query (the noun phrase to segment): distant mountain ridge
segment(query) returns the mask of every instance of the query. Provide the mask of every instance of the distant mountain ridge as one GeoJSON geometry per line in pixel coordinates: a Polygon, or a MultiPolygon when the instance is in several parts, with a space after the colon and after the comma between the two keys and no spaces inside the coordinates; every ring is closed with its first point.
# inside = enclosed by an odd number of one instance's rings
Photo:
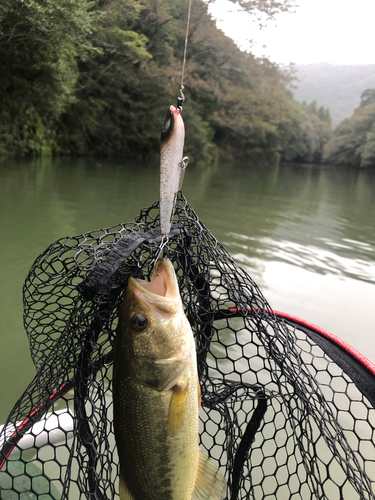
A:
{"type": "Polygon", "coordinates": [[[329,109],[331,115],[333,127],[337,126],[343,119],[351,116],[355,108],[359,107],[360,97],[363,91],[369,88],[375,88],[375,64],[371,65],[334,65],[326,63],[320,63],[318,64],[295,65],[284,68],[290,72],[291,70],[298,79],[294,81],[292,90],[294,97],[297,101],[310,103],[315,100],[318,107],[322,106],[329,109]]]}

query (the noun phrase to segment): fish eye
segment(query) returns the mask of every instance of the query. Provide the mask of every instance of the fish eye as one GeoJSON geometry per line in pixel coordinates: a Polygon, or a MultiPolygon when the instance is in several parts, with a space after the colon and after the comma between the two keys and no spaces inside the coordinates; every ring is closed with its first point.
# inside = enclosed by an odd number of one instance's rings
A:
{"type": "Polygon", "coordinates": [[[146,329],[148,325],[148,318],[143,314],[136,314],[132,320],[132,325],[135,330],[140,332],[146,329]]]}

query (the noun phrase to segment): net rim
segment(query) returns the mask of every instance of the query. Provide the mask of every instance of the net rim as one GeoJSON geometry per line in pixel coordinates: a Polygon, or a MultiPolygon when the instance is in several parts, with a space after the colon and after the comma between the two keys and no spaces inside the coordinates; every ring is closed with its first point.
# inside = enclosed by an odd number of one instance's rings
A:
{"type": "Polygon", "coordinates": [[[303,326],[312,330],[333,342],[335,344],[345,350],[349,354],[357,360],[362,366],[366,368],[375,376],[375,364],[370,361],[369,359],[348,343],[337,336],[333,334],[327,330],[320,327],[313,323],[303,319],[297,316],[282,312],[278,311],[273,311],[276,317],[286,319],[292,321],[297,324],[303,326]]]}

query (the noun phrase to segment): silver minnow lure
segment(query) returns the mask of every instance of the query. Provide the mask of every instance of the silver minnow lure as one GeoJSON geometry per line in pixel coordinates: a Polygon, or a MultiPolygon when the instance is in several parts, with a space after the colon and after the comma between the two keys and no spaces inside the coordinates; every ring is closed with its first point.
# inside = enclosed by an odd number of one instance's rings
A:
{"type": "Polygon", "coordinates": [[[183,158],[183,152],[185,133],[184,123],[180,111],[171,105],[161,132],[160,172],[159,196],[160,212],[160,230],[162,235],[166,235],[170,232],[171,222],[173,216],[177,193],[181,187],[183,182],[184,172],[188,162],[188,158],[183,158]]]}

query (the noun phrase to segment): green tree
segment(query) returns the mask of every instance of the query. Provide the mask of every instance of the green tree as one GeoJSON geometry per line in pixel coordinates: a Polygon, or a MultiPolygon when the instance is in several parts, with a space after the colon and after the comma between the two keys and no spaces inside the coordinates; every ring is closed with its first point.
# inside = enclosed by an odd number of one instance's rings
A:
{"type": "MultiPolygon", "coordinates": [[[[1,83],[4,96],[9,97],[10,107],[0,105],[1,118],[0,143],[4,150],[44,153],[148,156],[158,152],[160,131],[168,106],[176,103],[181,75],[188,7],[188,0],[99,0],[92,2],[85,0],[6,0],[1,12],[0,56],[4,59],[6,69],[1,83]],[[19,53],[20,67],[13,73],[12,61],[19,53]],[[30,48],[20,44],[23,36],[30,44],[30,48]],[[28,7],[22,11],[21,4],[28,7]],[[21,96],[18,106],[17,95],[21,96]]],[[[293,133],[299,112],[285,86],[290,79],[266,59],[257,59],[250,53],[243,52],[217,28],[208,11],[208,5],[202,0],[193,0],[185,75],[186,99],[183,114],[186,127],[186,153],[196,160],[207,160],[220,154],[229,157],[247,157],[251,155],[273,155],[281,152],[293,133]]],[[[290,9],[289,1],[252,0],[236,2],[250,13],[261,12],[272,18],[278,11],[290,9]]]]}
{"type": "Polygon", "coordinates": [[[361,95],[361,100],[359,108],[360,107],[365,107],[369,105],[375,103],[375,89],[366,89],[361,95]]]}
{"type": "MultiPolygon", "coordinates": [[[[132,30],[147,41],[145,46],[152,58],[142,57],[137,60],[125,59],[112,50],[112,44],[102,44],[107,31],[98,31],[93,42],[101,49],[100,54],[80,63],[79,100],[62,118],[61,135],[61,151],[102,154],[148,155],[158,151],[160,130],[168,105],[176,103],[181,75],[188,7],[188,0],[177,2],[170,0],[142,0],[136,16],[122,15],[112,6],[115,15],[110,25],[114,23],[121,29],[132,30]]],[[[283,127],[282,122],[289,119],[290,100],[283,84],[287,79],[276,66],[265,60],[258,60],[250,54],[241,52],[234,42],[217,29],[207,10],[207,4],[200,0],[194,0],[191,15],[188,52],[185,75],[186,99],[183,114],[186,127],[186,153],[197,160],[211,158],[220,152],[228,156],[244,156],[254,151],[272,154],[278,150],[283,127]]]]}
{"type": "MultiPolygon", "coordinates": [[[[375,167],[375,102],[370,102],[370,98],[367,104],[356,109],[351,117],[341,122],[333,132],[333,136],[325,148],[325,157],[328,162],[339,165],[346,165],[358,167],[375,167]]],[[[366,94],[365,99],[367,98],[368,94],[366,94]]]]}
{"type": "MultiPolygon", "coordinates": [[[[147,141],[150,135],[141,125],[142,108],[146,110],[150,106],[145,92],[148,79],[150,90],[154,88],[144,68],[145,63],[152,58],[146,47],[148,42],[147,36],[134,30],[134,28],[145,7],[138,1],[104,0],[96,6],[97,20],[89,41],[94,48],[88,57],[78,58],[79,76],[75,91],[76,101],[65,111],[57,125],[58,137],[57,152],[65,154],[105,154],[109,155],[128,154],[133,150],[142,151],[142,140],[147,141]]],[[[144,123],[148,124],[147,118],[144,123]]]]}
{"type": "Polygon", "coordinates": [[[54,142],[53,124],[67,107],[75,100],[74,89],[78,76],[77,57],[83,58],[94,49],[88,39],[95,19],[90,3],[85,0],[2,0],[0,7],[0,62],[2,70],[0,74],[0,148],[26,153],[33,151],[42,152],[50,152],[54,142]]]}
{"type": "Polygon", "coordinates": [[[361,155],[361,162],[360,167],[375,167],[375,120],[366,134],[366,138],[364,146],[361,155]]]}
{"type": "Polygon", "coordinates": [[[327,107],[326,110],[322,105],[317,111],[317,115],[320,120],[329,124],[330,126],[331,124],[331,118],[330,111],[327,107]]]}
{"type": "Polygon", "coordinates": [[[289,132],[288,138],[282,152],[282,160],[289,161],[313,163],[319,163],[322,159],[325,146],[331,137],[332,133],[329,110],[321,106],[318,110],[316,101],[312,101],[309,105],[305,101],[301,104],[294,102],[295,112],[293,124],[289,132]]]}
{"type": "Polygon", "coordinates": [[[278,13],[283,12],[288,12],[297,6],[297,4],[288,0],[277,1],[273,0],[230,0],[231,2],[239,5],[243,11],[247,12],[250,14],[258,16],[265,13],[267,21],[273,19],[278,13]]]}

